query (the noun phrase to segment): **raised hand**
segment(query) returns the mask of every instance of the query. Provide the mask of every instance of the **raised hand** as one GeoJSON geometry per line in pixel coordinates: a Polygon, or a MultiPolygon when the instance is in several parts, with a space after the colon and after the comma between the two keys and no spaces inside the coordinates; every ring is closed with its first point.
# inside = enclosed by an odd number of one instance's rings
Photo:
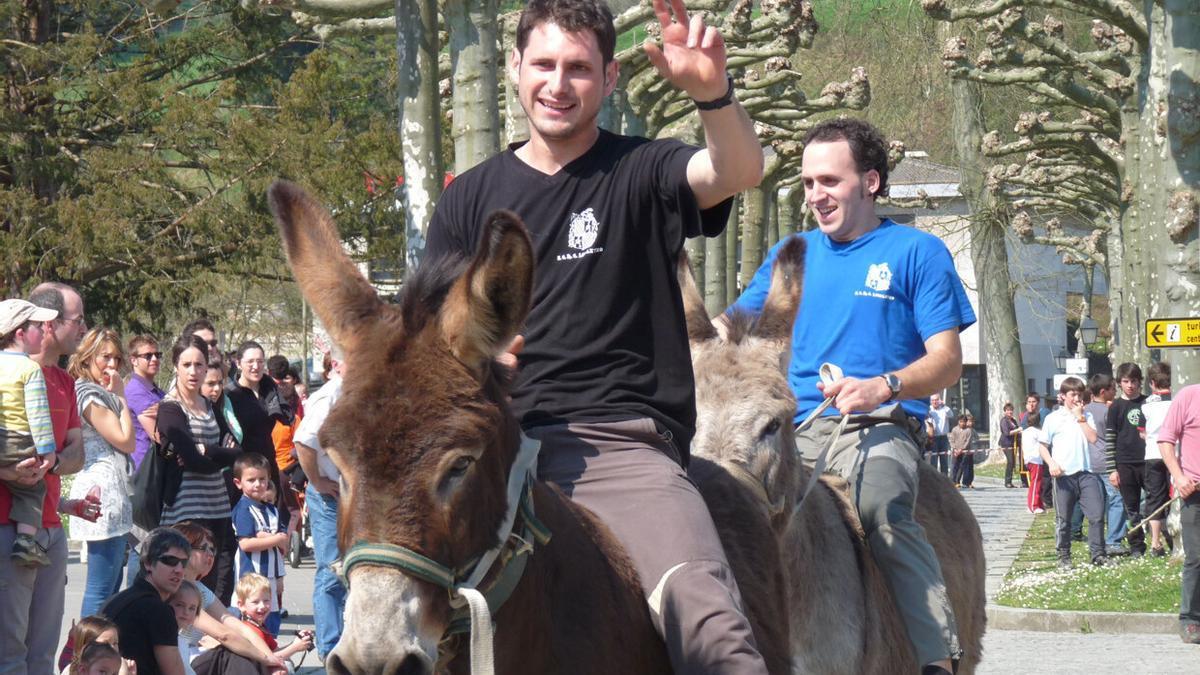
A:
{"type": "Polygon", "coordinates": [[[702,16],[689,17],[682,0],[671,0],[669,10],[665,0],[653,0],[653,8],[662,28],[662,48],[649,39],[643,45],[648,58],[660,75],[697,101],[710,101],[721,97],[728,91],[725,42],[716,27],[705,25],[702,16]]]}

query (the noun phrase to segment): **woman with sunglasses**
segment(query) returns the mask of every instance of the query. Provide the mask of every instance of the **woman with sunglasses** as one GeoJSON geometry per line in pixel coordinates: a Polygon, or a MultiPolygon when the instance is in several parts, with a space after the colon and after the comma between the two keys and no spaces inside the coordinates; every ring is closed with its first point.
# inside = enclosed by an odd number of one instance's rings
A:
{"type": "Polygon", "coordinates": [[[207,369],[208,357],[207,346],[200,337],[190,336],[176,342],[170,353],[176,372],[176,384],[159,405],[157,424],[161,443],[175,453],[182,465],[182,477],[174,496],[169,485],[164,491],[164,506],[160,523],[167,526],[186,520],[196,520],[212,531],[217,551],[217,564],[202,581],[225,603],[229,603],[233,590],[233,565],[237,544],[233,534],[229,496],[221,469],[230,466],[240,451],[221,415],[215,414],[210,401],[200,393],[207,369]]]}
{"type": "Polygon", "coordinates": [[[191,548],[187,539],[179,532],[169,528],[160,527],[150,532],[141,547],[141,567],[139,575],[132,586],[113,597],[100,612],[118,626],[121,656],[135,661],[138,675],[184,675],[185,671],[177,640],[178,628],[174,612],[166,601],[179,587],[184,578],[184,571],[190,558],[191,548]]]}
{"type": "Polygon", "coordinates": [[[100,515],[95,521],[75,520],[71,523],[71,538],[86,542],[88,557],[86,584],[80,616],[94,615],[105,602],[119,590],[126,551],[125,536],[132,529],[132,506],[127,484],[134,468],[129,457],[135,450],[135,435],[131,413],[125,399],[124,384],[119,372],[124,360],[119,337],[114,331],[96,326],[86,334],[75,353],[70,356],[67,370],[75,379],[75,393],[81,421],[81,431],[85,457],[83,470],[75,477],[70,490],[70,499],[83,499],[89,494],[99,497],[100,515]]]}
{"type": "Polygon", "coordinates": [[[212,533],[203,525],[194,521],[185,521],[171,526],[186,537],[191,546],[191,554],[184,572],[184,579],[195,583],[201,594],[201,610],[191,628],[182,630],[182,634],[191,645],[199,645],[202,651],[206,651],[211,642],[203,638],[207,637],[219,644],[217,649],[224,648],[231,652],[221,657],[227,663],[237,662],[249,672],[257,672],[260,664],[271,670],[285,667],[283,661],[274,655],[258,633],[229,613],[213,592],[201,581],[212,569],[216,557],[212,533]]]}

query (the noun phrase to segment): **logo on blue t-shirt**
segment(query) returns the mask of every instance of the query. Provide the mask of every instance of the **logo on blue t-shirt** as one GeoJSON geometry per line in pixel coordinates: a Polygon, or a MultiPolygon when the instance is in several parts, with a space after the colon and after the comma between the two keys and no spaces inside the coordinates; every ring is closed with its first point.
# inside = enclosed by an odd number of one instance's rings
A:
{"type": "Polygon", "coordinates": [[[882,292],[889,290],[892,277],[892,273],[887,262],[876,264],[870,264],[865,284],[869,288],[875,291],[882,292]]]}
{"type": "Polygon", "coordinates": [[[556,261],[573,260],[604,251],[603,247],[593,247],[598,237],[600,225],[595,216],[593,208],[588,208],[579,213],[572,212],[568,226],[567,239],[567,245],[578,252],[561,254],[556,257],[556,261]]]}

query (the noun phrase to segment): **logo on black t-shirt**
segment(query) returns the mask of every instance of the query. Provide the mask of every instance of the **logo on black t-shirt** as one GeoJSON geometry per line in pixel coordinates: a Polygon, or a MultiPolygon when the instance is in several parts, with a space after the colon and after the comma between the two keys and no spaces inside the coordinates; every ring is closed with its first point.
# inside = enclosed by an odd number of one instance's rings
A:
{"type": "Polygon", "coordinates": [[[598,237],[600,225],[595,216],[592,208],[588,208],[580,213],[572,213],[568,228],[568,239],[567,243],[569,247],[577,250],[579,252],[561,254],[556,257],[556,261],[562,261],[578,259],[594,253],[599,253],[603,251],[603,247],[592,248],[598,237]]]}

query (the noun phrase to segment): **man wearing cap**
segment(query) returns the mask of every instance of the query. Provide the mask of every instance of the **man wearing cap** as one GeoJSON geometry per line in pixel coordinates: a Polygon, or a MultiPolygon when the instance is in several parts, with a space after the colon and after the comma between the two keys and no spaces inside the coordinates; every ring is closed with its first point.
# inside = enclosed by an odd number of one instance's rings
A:
{"type": "MultiPolygon", "coordinates": [[[[7,555],[0,555],[0,674],[38,674],[55,672],[54,653],[58,646],[64,608],[67,559],[66,537],[59,519],[61,476],[77,472],[82,468],[84,458],[73,378],[57,364],[61,356],[72,354],[87,329],[82,298],[74,289],[61,283],[49,282],[37,286],[28,298],[33,305],[56,311],[56,317],[43,325],[41,351],[32,357],[41,367],[57,454],[47,461],[31,458],[12,466],[0,466],[0,553],[12,544],[16,530],[11,519],[12,495],[4,481],[15,480],[28,484],[44,481],[45,489],[41,526],[36,535],[38,543],[49,559],[49,565],[35,569],[14,565],[7,555]]],[[[95,518],[98,514],[83,500],[71,512],[82,517],[95,518]]]]}
{"type": "MultiPolygon", "coordinates": [[[[0,466],[13,466],[34,456],[40,465],[54,462],[55,445],[50,419],[44,378],[40,366],[29,357],[41,351],[44,323],[58,317],[57,311],[38,307],[22,299],[11,299],[0,302],[0,402],[0,466]]],[[[3,482],[13,496],[9,516],[16,524],[16,533],[10,549],[13,563],[33,567],[47,566],[50,561],[35,539],[35,535],[42,522],[42,508],[47,486],[43,480],[28,485],[15,478],[4,478],[3,482]]]]}

